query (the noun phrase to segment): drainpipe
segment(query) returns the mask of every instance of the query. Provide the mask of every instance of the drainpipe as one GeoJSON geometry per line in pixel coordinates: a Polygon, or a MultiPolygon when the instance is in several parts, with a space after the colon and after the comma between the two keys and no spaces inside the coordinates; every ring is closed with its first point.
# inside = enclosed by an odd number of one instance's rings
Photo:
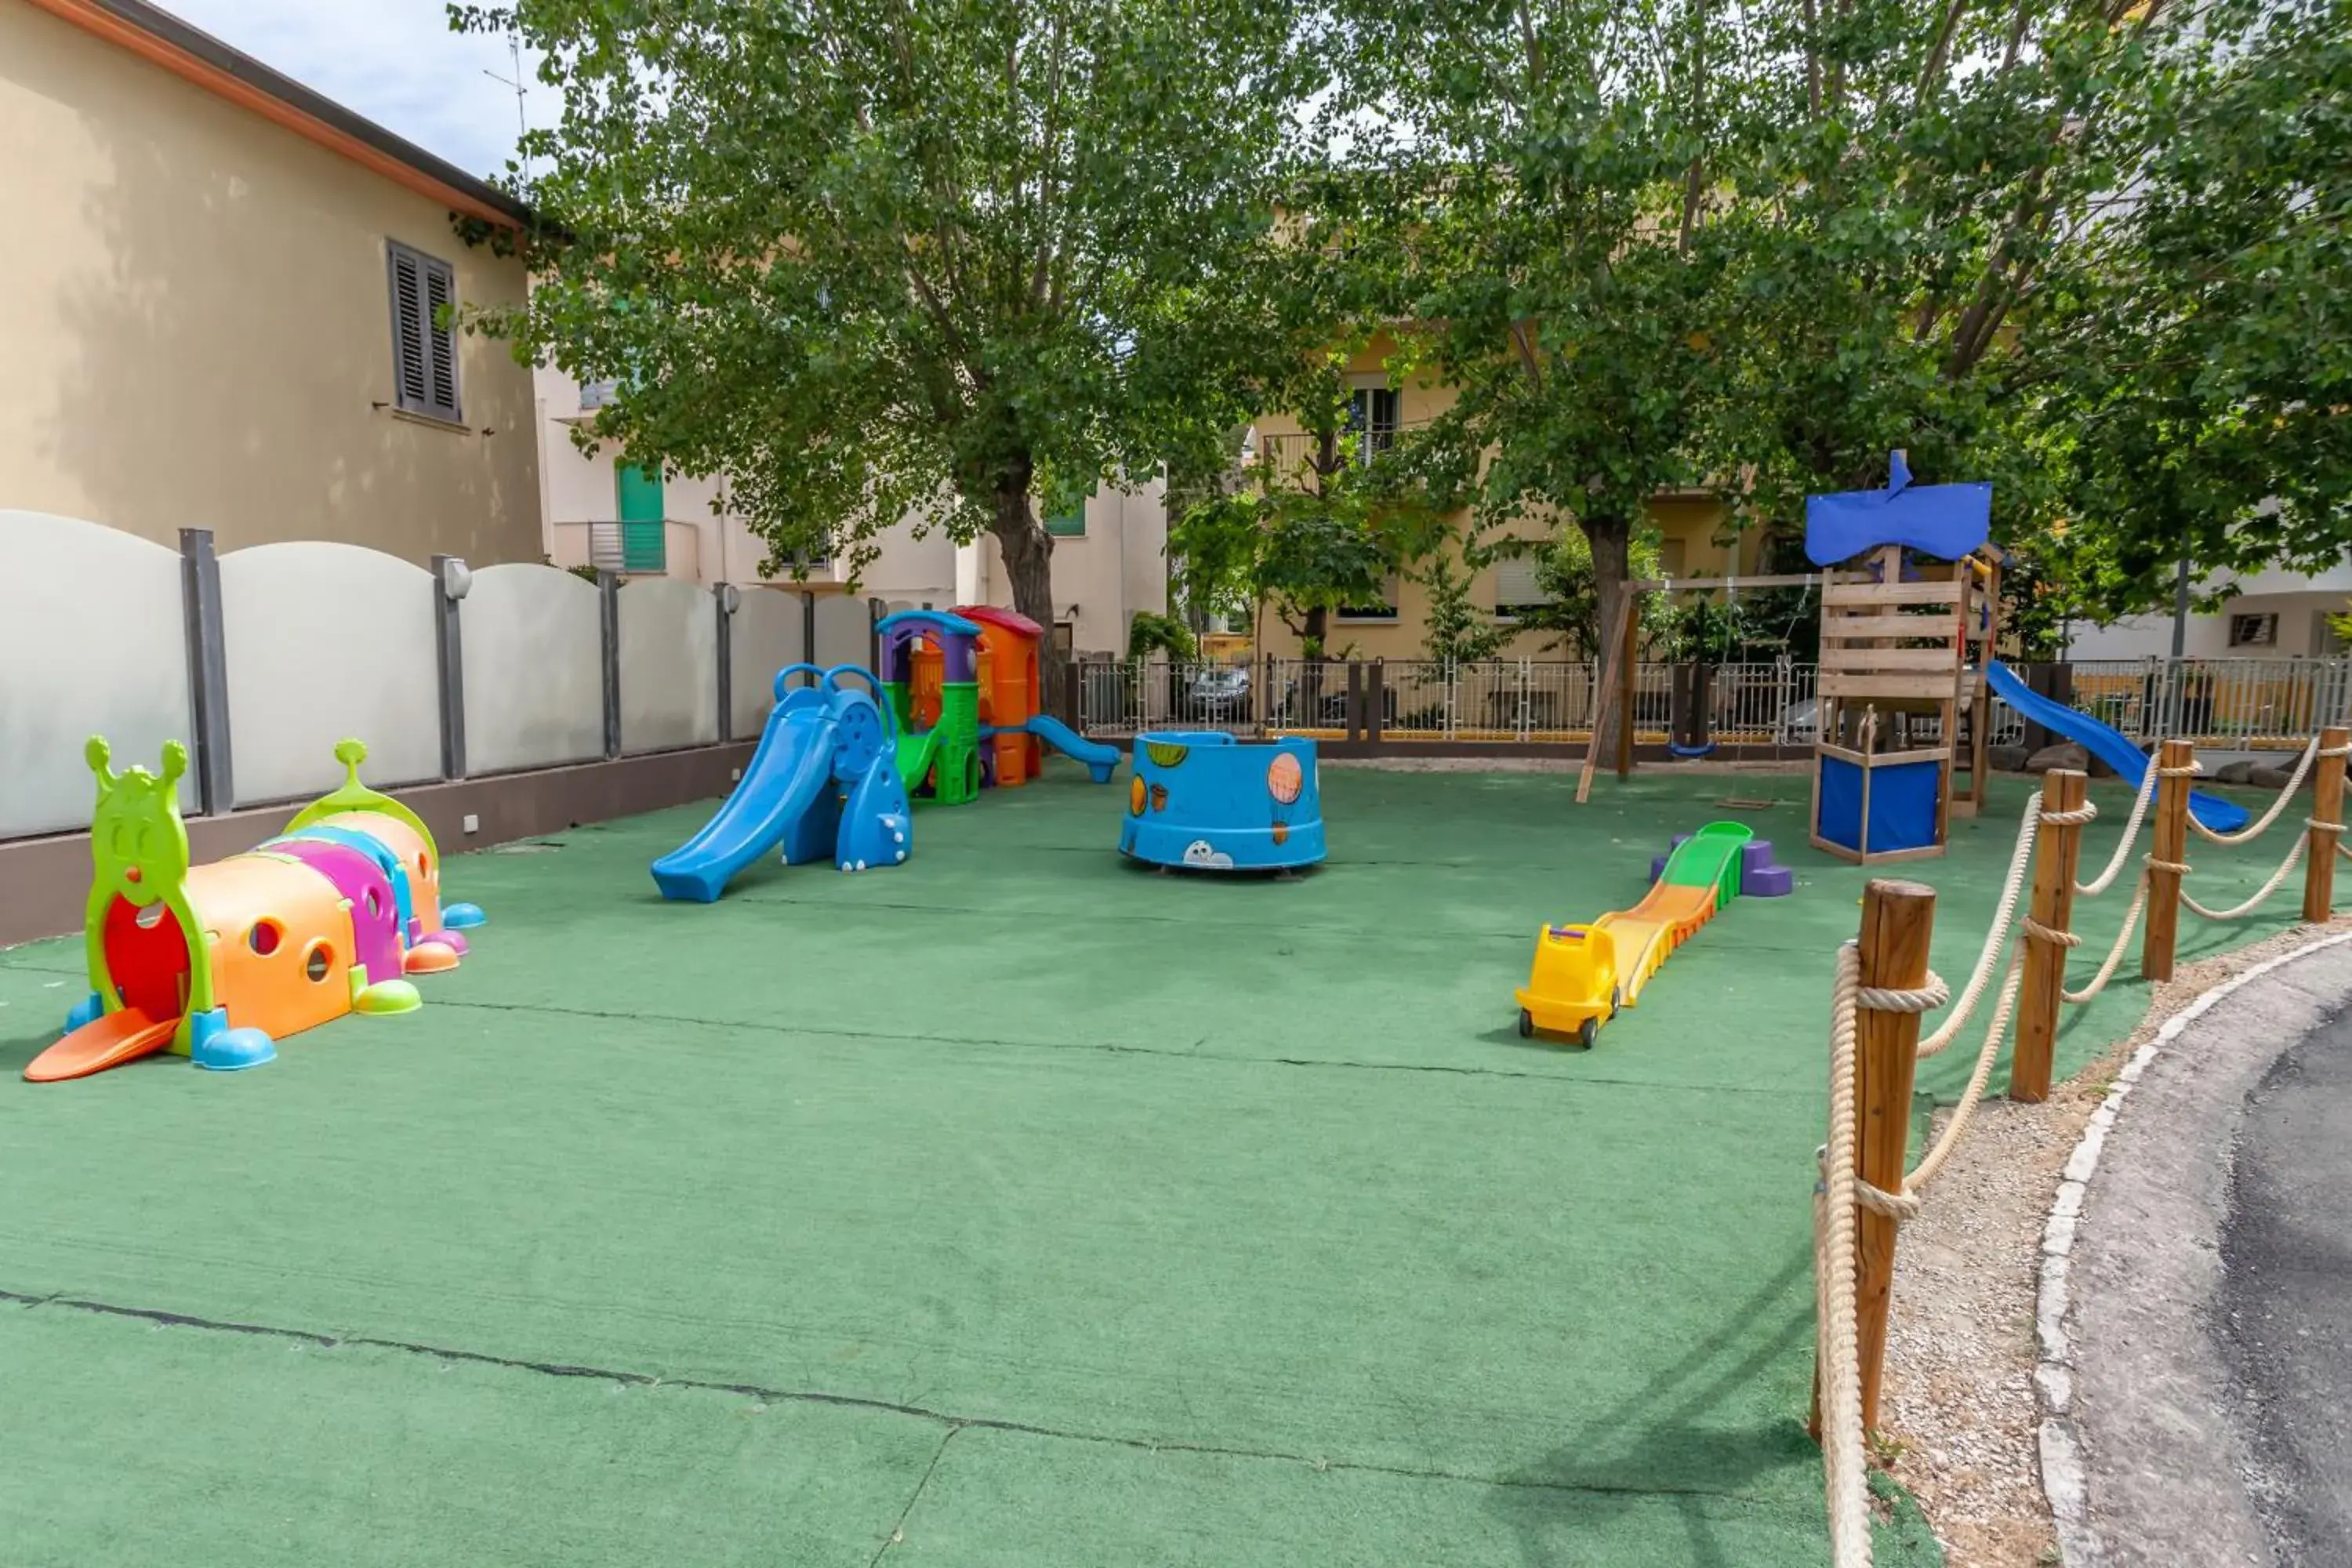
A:
{"type": "Polygon", "coordinates": [[[2186,626],[2190,606],[2190,563],[2184,557],[2177,565],[2170,655],[2176,660],[2184,657],[2186,626]]]}

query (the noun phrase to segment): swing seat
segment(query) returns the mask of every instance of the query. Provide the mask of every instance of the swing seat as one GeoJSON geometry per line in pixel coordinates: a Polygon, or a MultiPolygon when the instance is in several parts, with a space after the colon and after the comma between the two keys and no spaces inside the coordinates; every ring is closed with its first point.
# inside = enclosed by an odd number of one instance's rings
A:
{"type": "Polygon", "coordinates": [[[1690,746],[1669,742],[1667,748],[1670,754],[1680,759],[1692,760],[1703,758],[1712,754],[1717,750],[1717,742],[1709,740],[1705,745],[1690,746]]]}

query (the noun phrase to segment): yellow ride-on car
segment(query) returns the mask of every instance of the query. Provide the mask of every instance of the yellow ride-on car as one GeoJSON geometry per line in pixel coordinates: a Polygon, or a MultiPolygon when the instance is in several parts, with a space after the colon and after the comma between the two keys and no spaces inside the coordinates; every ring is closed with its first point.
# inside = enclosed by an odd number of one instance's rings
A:
{"type": "Polygon", "coordinates": [[[1546,926],[1539,931],[1529,981],[1513,993],[1520,1006],[1517,1033],[1526,1037],[1538,1032],[1575,1037],[1580,1045],[1589,1049],[1596,1043],[1599,1026],[1612,1017],[1622,1004],[1615,938],[1608,929],[1594,925],[1546,926]]]}

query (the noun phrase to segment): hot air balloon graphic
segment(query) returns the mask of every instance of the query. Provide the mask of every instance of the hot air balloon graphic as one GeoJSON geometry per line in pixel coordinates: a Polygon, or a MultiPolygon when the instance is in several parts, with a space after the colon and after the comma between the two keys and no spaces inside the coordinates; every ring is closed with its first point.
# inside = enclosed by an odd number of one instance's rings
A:
{"type": "Polygon", "coordinates": [[[1273,803],[1271,837],[1276,846],[1283,845],[1288,837],[1291,810],[1304,788],[1304,774],[1297,757],[1286,751],[1278,751],[1267,767],[1266,785],[1273,803]]]}

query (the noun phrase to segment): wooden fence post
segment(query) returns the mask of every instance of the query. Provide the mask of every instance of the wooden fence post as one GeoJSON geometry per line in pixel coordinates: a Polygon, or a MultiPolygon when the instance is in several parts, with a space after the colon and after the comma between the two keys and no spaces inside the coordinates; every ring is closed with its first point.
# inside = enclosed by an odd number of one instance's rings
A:
{"type": "Polygon", "coordinates": [[[2194,746],[2187,741],[2168,740],[2161,743],[2155,765],[2170,775],[2158,777],[2148,870],[2149,883],[2144,927],[2141,978],[2152,981],[2168,981],[2172,977],[2176,956],[2181,873],[2167,868],[2182,864],[2186,850],[2190,781],[2185,771],[2194,763],[2194,746]]]}
{"type": "Polygon", "coordinates": [[[1616,741],[1615,771],[1621,780],[1630,778],[1634,766],[1635,713],[1637,699],[1637,668],[1640,639],[1640,611],[1638,595],[1629,584],[1621,590],[1626,605],[1622,645],[1619,650],[1618,732],[1616,741]]]}
{"type": "MultiPolygon", "coordinates": [[[[1860,1180],[1890,1194],[1901,1192],[1909,1137],[1920,1014],[1862,1008],[1856,1012],[1856,1173],[1860,1180]]],[[[1874,879],[1866,884],[1859,944],[1860,984],[1865,987],[1915,991],[1927,984],[1936,896],[1932,888],[1908,880],[1874,879]]],[[[1865,1208],[1857,1215],[1856,1311],[1863,1423],[1865,1432],[1876,1429],[1898,1226],[1895,1220],[1865,1208]]]]}
{"type": "Polygon", "coordinates": [[[2057,1022],[2062,1003],[2068,943],[2035,935],[2033,925],[2055,933],[2070,933],[2081,833],[2080,823],[2050,821],[2051,816],[2077,813],[2085,802],[2087,779],[2082,771],[2053,769],[2045,775],[2041,809],[2043,815],[2037,843],[2032,899],[2009,1093],[2012,1100],[2037,1103],[2047,1099],[2051,1087],[2057,1022]]]}
{"type": "MultiPolygon", "coordinates": [[[[2306,872],[2303,916],[2305,922],[2321,923],[2331,918],[2333,879],[2341,830],[2314,826],[2307,827],[2306,872]]],[[[2313,823],[2341,823],[2347,757],[2323,755],[2316,758],[2313,804],[2310,817],[2313,823]]],[[[2344,747],[2352,737],[2352,729],[2334,725],[2320,731],[2320,749],[2323,753],[2344,747]]]]}

